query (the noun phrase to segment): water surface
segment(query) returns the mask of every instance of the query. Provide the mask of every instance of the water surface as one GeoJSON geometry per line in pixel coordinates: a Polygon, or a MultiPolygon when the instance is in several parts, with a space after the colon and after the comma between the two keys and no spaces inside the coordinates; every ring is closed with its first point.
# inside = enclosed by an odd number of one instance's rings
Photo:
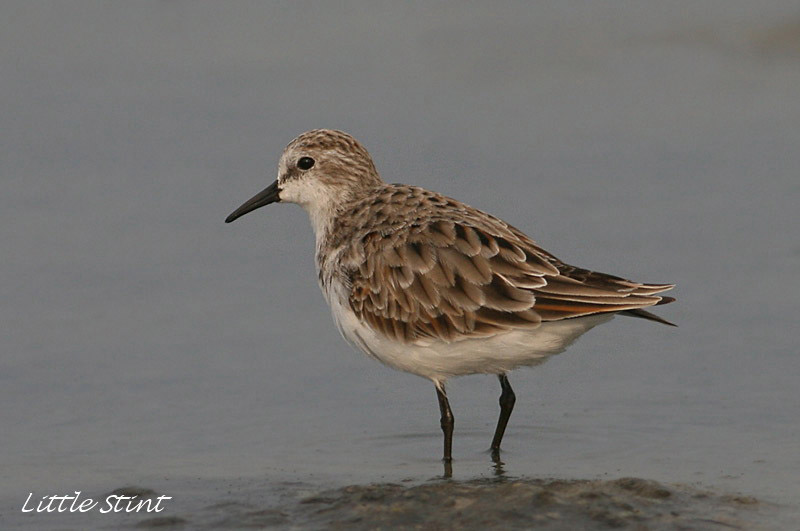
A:
{"type": "MultiPolygon", "coordinates": [[[[131,3],[6,2],[0,10],[0,112],[2,116],[0,237],[2,244],[0,395],[2,436],[1,526],[114,526],[104,515],[22,515],[24,498],[81,491],[97,497],[130,484],[175,497],[166,515],[191,514],[225,499],[269,506],[316,489],[383,481],[422,482],[442,475],[437,404],[431,382],[392,371],[356,353],[338,335],[314,280],[312,234],[301,208],[273,205],[228,226],[222,221],[237,205],[273,180],[282,146],[306,128],[331,127],[348,130],[367,145],[386,181],[421,185],[464,200],[510,221],[566,262],[648,282],[676,282],[678,302],[658,310],[679,329],[621,317],[588,333],[566,353],[510,376],[518,401],[504,441],[504,473],[511,477],[612,478],[631,476],[745,493],[798,512],[800,413],[796,332],[800,142],[800,13],[795,2],[671,2],[482,6],[401,6],[169,2],[131,3]]],[[[496,420],[499,386],[493,376],[452,380],[448,390],[456,419],[454,479],[495,476],[487,451],[496,420]]]]}

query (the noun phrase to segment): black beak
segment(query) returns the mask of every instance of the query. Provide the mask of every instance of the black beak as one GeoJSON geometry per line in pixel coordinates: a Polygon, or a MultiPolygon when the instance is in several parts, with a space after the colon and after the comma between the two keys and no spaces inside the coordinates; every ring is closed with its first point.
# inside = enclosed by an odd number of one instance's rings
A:
{"type": "Polygon", "coordinates": [[[229,223],[246,214],[254,210],[272,203],[280,201],[278,185],[278,181],[276,180],[267,188],[248,200],[225,219],[225,223],[229,223]]]}

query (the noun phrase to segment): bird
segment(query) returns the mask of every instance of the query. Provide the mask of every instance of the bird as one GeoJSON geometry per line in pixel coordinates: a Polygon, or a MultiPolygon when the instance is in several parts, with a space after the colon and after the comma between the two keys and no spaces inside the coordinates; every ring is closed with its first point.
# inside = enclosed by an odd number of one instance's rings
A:
{"type": "Polygon", "coordinates": [[[674,298],[657,294],[672,289],[674,284],[648,284],[569,265],[542,248],[522,231],[496,217],[457,200],[420,187],[383,182],[367,149],[354,137],[340,130],[316,129],[300,134],[286,146],[279,160],[277,180],[227,216],[226,224],[270,203],[295,203],[306,209],[315,235],[317,279],[341,335],[360,351],[386,365],[430,380],[435,387],[443,436],[443,462],[451,463],[454,418],[444,385],[449,378],[472,374],[496,375],[501,385],[500,413],[490,447],[492,458],[499,461],[500,445],[517,398],[506,375],[515,368],[535,365],[562,351],[588,330],[621,314],[675,326],[670,322],[642,308],[674,302],[674,298]]]}

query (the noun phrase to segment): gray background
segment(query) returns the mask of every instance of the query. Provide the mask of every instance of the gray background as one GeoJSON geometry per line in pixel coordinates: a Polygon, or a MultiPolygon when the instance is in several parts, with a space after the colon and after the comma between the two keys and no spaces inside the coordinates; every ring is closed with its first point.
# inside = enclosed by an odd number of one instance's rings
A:
{"type": "MultiPolygon", "coordinates": [[[[432,478],[440,474],[441,435],[433,386],[422,379],[389,370],[355,352],[338,336],[315,281],[312,232],[301,208],[277,204],[226,226],[224,216],[274,179],[281,149],[298,133],[317,126],[345,129],[366,144],[385,180],[426,186],[489,211],[517,226],[567,262],[644,281],[677,283],[678,302],[658,310],[679,329],[621,317],[589,333],[565,354],[510,376],[519,399],[505,441],[505,473],[512,476],[597,477],[637,476],[741,492],[797,508],[800,434],[800,361],[796,344],[800,179],[800,11],[795,1],[719,1],[701,2],[418,3],[204,2],[3,2],[0,6],[0,242],[2,250],[0,324],[0,526],[103,525],[112,521],[99,515],[20,515],[24,497],[79,491],[95,497],[131,483],[174,496],[169,514],[188,514],[227,494],[241,500],[354,482],[432,478]]],[[[456,418],[455,479],[494,474],[486,452],[497,415],[497,380],[483,376],[453,380],[449,391],[456,418]]]]}

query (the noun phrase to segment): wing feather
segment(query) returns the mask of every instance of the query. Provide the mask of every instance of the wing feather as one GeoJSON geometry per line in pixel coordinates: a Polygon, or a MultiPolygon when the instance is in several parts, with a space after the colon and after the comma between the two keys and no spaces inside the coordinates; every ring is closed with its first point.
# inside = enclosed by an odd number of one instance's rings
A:
{"type": "Polygon", "coordinates": [[[544,321],[558,320],[605,312],[627,312],[637,316],[651,315],[640,308],[670,302],[670,298],[655,295],[674,286],[669,284],[645,284],[568,265],[538,246],[522,232],[487,214],[434,193],[411,187],[385,185],[394,189],[391,194],[381,193],[383,214],[387,216],[378,227],[366,223],[350,230],[360,230],[358,236],[340,235],[340,241],[350,242],[340,260],[346,266],[350,308],[374,330],[404,343],[426,339],[454,341],[468,337],[491,336],[508,330],[537,328],[544,321]],[[385,202],[401,203],[412,196],[413,201],[394,210],[387,208],[385,202]],[[397,221],[391,217],[395,210],[397,221]]]}

